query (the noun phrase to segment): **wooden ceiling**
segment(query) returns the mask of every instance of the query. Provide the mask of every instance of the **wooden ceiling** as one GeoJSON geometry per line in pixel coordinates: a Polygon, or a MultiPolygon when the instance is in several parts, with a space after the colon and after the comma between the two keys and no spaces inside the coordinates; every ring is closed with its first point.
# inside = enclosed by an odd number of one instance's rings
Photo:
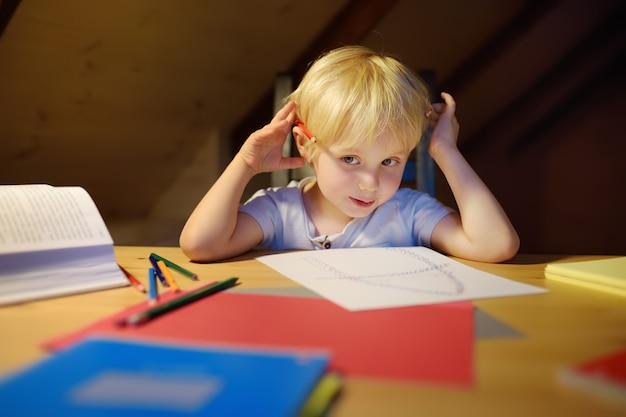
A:
{"type": "Polygon", "coordinates": [[[227,136],[234,131],[233,146],[270,119],[274,75],[287,71],[299,76],[319,52],[339,44],[361,42],[400,56],[412,67],[433,69],[445,79],[504,27],[527,2],[494,0],[433,2],[383,0],[294,2],[286,0],[217,2],[202,0],[175,2],[163,0],[124,0],[87,2],[75,0],[22,0],[0,39],[0,136],[3,142],[0,177],[1,183],[44,182],[55,184],[80,184],[89,190],[107,219],[146,216],[159,196],[204,143],[215,128],[227,136]]]}
{"type": "MultiPolygon", "coordinates": [[[[108,223],[146,218],[163,194],[182,183],[176,180],[209,141],[220,137],[227,160],[246,136],[269,120],[275,74],[291,73],[296,81],[319,52],[341,44],[359,43],[394,54],[415,70],[427,69],[435,72],[438,86],[456,95],[462,128],[461,145],[469,150],[487,147],[495,123],[513,113],[525,115],[524,124],[511,140],[528,147],[528,129],[541,122],[541,114],[526,110],[530,104],[547,103],[538,112],[557,111],[590,77],[598,76],[623,49],[623,39],[605,42],[621,25],[614,16],[624,16],[620,0],[536,0],[362,0],[319,0],[312,2],[235,0],[228,2],[207,1],[125,0],[90,1],[72,0],[6,0],[0,3],[0,24],[6,23],[0,38],[0,183],[44,182],[56,185],[81,184],[93,197],[108,223]],[[569,75],[569,86],[553,87],[565,67],[577,66],[592,54],[596,63],[569,75]],[[536,98],[540,91],[549,91],[549,97],[536,98]]],[[[213,178],[226,162],[221,158],[219,166],[206,166],[207,178],[213,178]]],[[[193,207],[184,207],[179,212],[189,212],[193,207]]]]}

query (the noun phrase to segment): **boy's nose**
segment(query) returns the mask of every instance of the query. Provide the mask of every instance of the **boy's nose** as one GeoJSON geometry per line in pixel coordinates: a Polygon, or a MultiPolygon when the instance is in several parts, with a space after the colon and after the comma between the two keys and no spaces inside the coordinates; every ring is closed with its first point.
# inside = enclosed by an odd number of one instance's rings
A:
{"type": "Polygon", "coordinates": [[[377,173],[367,172],[363,172],[359,179],[359,188],[363,191],[377,191],[379,186],[379,182],[377,173]]]}

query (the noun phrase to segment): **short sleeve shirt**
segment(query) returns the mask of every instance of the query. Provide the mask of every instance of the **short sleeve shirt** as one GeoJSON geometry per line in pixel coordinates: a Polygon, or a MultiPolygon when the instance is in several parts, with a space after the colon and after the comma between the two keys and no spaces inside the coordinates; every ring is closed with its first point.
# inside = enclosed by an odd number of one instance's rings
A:
{"type": "Polygon", "coordinates": [[[316,180],[311,177],[298,182],[293,181],[286,187],[270,188],[258,191],[244,204],[238,210],[253,217],[261,227],[264,237],[261,244],[275,250],[298,250],[340,248],[379,247],[430,246],[430,237],[437,222],[453,211],[429,195],[409,188],[401,188],[386,202],[377,208],[368,216],[351,220],[342,232],[329,236],[317,234],[316,230],[305,209],[302,190],[305,185],[316,180]]]}

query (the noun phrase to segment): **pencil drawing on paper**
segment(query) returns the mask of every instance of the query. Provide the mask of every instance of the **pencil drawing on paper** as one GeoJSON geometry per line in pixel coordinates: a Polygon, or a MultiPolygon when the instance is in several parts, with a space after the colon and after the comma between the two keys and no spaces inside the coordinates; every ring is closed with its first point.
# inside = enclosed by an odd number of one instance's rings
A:
{"type": "Polygon", "coordinates": [[[324,280],[347,280],[376,287],[394,290],[444,295],[459,295],[464,293],[465,287],[461,281],[450,268],[451,264],[445,261],[440,263],[418,253],[401,248],[385,248],[393,255],[413,258],[409,268],[393,272],[379,271],[366,265],[361,268],[351,268],[348,272],[318,257],[308,254],[302,254],[302,260],[324,273],[317,279],[324,280]],[[366,273],[363,268],[368,270],[366,273]]]}
{"type": "Polygon", "coordinates": [[[544,289],[520,283],[478,270],[425,247],[373,247],[289,252],[259,257],[262,262],[288,277],[322,296],[351,311],[409,306],[492,297],[542,293],[544,289]]]}

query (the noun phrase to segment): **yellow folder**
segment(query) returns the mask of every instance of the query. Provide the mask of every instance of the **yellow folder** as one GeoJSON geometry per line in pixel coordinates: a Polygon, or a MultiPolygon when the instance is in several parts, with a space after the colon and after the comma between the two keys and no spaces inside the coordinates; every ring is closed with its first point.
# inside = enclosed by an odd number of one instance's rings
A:
{"type": "Polygon", "coordinates": [[[590,261],[553,263],[547,265],[544,272],[547,279],[552,279],[556,281],[565,282],[590,288],[603,291],[607,291],[619,295],[626,296],[626,257],[617,257],[590,261]]]}

